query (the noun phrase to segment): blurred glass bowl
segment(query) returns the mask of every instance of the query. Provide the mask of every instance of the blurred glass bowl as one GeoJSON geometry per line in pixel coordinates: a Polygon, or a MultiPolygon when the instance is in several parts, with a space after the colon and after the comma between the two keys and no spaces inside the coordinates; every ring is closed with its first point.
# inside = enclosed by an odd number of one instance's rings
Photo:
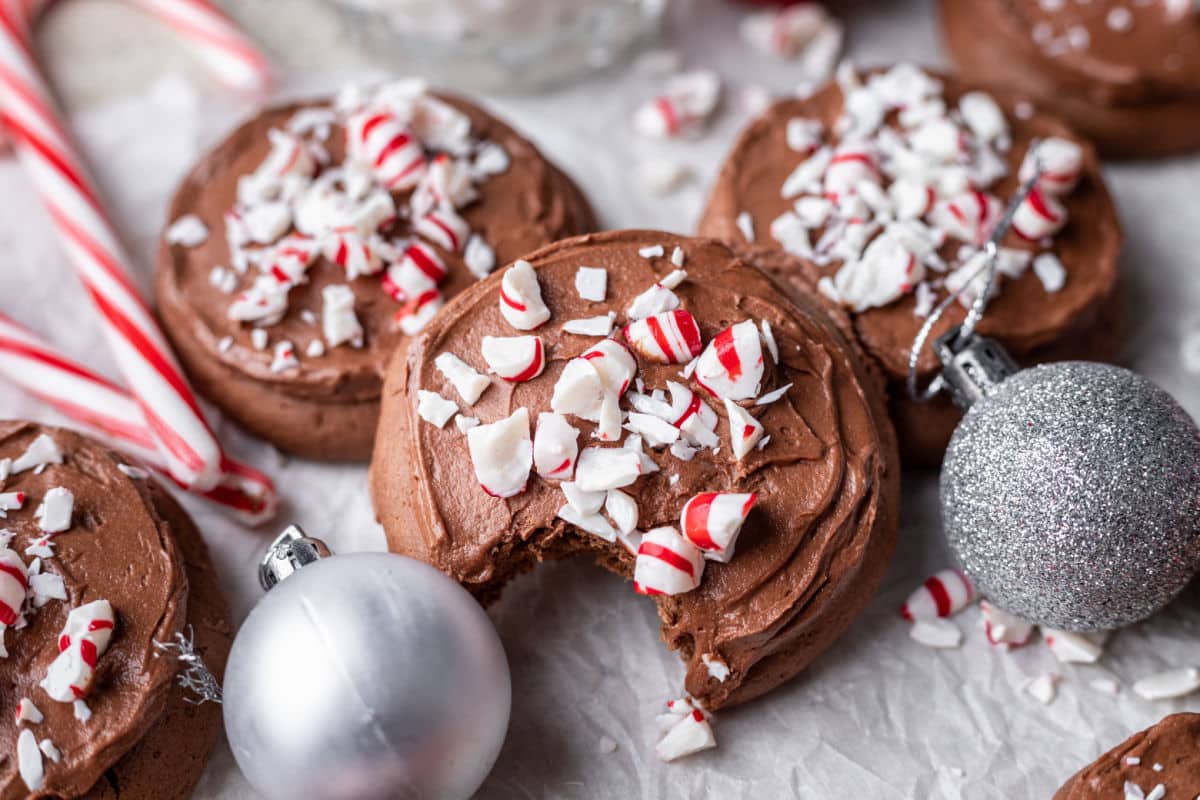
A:
{"type": "Polygon", "coordinates": [[[530,91],[565,83],[609,66],[657,31],[668,0],[328,0],[339,12],[355,40],[372,60],[403,71],[418,70],[439,84],[495,91],[530,91]]]}

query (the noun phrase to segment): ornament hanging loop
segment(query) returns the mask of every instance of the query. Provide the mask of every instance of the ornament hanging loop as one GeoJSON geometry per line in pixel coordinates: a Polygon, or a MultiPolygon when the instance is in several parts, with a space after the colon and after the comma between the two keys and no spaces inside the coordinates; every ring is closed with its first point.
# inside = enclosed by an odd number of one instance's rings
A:
{"type": "Polygon", "coordinates": [[[989,392],[1005,378],[1017,371],[1018,367],[999,343],[976,334],[976,329],[982,318],[996,281],[1000,243],[1007,234],[1016,211],[1037,185],[1043,173],[1041,160],[1035,151],[1033,172],[1013,196],[984,247],[986,259],[959,288],[941,301],[926,319],[913,342],[908,361],[907,388],[910,398],[919,403],[927,402],[944,390],[948,390],[957,404],[964,410],[989,392]],[[946,311],[976,279],[986,274],[985,285],[974,299],[963,322],[935,340],[933,348],[942,366],[942,372],[923,388],[919,387],[918,368],[920,357],[933,330],[946,311]]]}
{"type": "Polygon", "coordinates": [[[260,562],[259,569],[260,584],[265,591],[269,591],[280,582],[300,569],[319,560],[330,556],[331,552],[324,542],[319,539],[308,537],[298,525],[292,525],[287,528],[274,540],[260,562]]]}

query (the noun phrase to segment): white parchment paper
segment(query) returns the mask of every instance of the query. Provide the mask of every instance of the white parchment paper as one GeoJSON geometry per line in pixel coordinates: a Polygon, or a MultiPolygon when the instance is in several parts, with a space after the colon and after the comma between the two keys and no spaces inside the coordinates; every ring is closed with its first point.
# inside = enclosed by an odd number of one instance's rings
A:
{"type": "MultiPolygon", "coordinates": [[[[1178,709],[1200,710],[1200,697],[1161,703],[1144,702],[1128,689],[1135,679],[1167,668],[1200,663],[1200,586],[1156,619],[1115,635],[1097,667],[1061,666],[1040,643],[1008,655],[988,649],[974,609],[956,619],[967,634],[962,649],[935,652],[911,641],[895,610],[912,587],[948,562],[940,541],[935,476],[908,475],[898,557],[873,607],[812,670],[766,698],[716,716],[719,748],[670,766],[655,760],[653,716],[680,689],[682,666],[661,644],[654,607],[618,579],[584,563],[549,564],[515,582],[491,613],[506,645],[514,680],[514,710],[508,741],[480,796],[491,798],[1045,798],[1079,767],[1132,732],[1178,709]],[[1057,701],[1044,707],[1023,690],[1032,678],[1053,670],[1064,676],[1057,701]],[[1097,677],[1115,677],[1124,687],[1116,698],[1088,686],[1097,677]]],[[[708,184],[746,116],[739,108],[738,90],[753,85],[784,93],[796,82],[786,65],[752,53],[736,39],[737,9],[701,0],[668,26],[667,44],[686,50],[689,64],[716,67],[728,81],[725,107],[708,135],[694,142],[664,145],[637,140],[627,129],[631,106],[654,89],[656,80],[631,70],[609,74],[583,85],[535,98],[490,98],[490,102],[578,179],[608,225],[691,230],[708,184]],[[680,160],[695,173],[689,184],[666,198],[641,189],[638,162],[662,157],[680,160]]],[[[1185,371],[1180,351],[1186,331],[1200,328],[1200,158],[1108,168],[1128,235],[1123,264],[1128,326],[1124,362],[1164,384],[1195,414],[1200,413],[1200,375],[1185,371]]],[[[73,118],[137,264],[139,284],[149,287],[154,242],[171,189],[193,159],[250,108],[200,94],[180,78],[165,77],[150,92],[73,118]]],[[[116,376],[92,312],[27,182],[11,160],[0,159],[0,308],[106,374],[116,376]]],[[[212,414],[219,434],[229,448],[273,474],[285,499],[281,521],[297,521],[341,551],[383,548],[383,539],[371,512],[363,468],[326,466],[286,459],[212,414]]],[[[850,53],[867,65],[907,58],[938,65],[944,61],[929,2],[843,2],[850,25],[850,53]]],[[[259,597],[254,568],[266,533],[245,530],[202,501],[183,497],[209,541],[238,620],[259,597]]],[[[224,747],[214,756],[197,798],[253,798],[224,747]]],[[[62,421],[0,382],[0,414],[62,421]]],[[[346,75],[290,77],[285,94],[310,94],[336,87],[346,75]]]]}

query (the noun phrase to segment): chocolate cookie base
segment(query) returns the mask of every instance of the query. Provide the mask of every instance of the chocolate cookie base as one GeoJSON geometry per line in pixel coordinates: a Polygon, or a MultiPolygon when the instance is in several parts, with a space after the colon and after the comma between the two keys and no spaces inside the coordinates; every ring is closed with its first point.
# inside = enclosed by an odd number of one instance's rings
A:
{"type": "Polygon", "coordinates": [[[1054,796],[1052,800],[1094,800],[1098,798],[1125,797],[1124,787],[1127,781],[1138,785],[1148,797],[1155,787],[1161,784],[1166,791],[1165,797],[1190,799],[1200,795],[1200,713],[1181,713],[1170,716],[1148,729],[1134,735],[1073,776],[1054,796]]]}

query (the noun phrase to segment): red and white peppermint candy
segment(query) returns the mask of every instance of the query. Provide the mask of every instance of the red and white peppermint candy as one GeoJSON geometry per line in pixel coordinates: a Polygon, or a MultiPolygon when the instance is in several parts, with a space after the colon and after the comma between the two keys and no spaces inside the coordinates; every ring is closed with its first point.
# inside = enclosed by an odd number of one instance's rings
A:
{"type": "Polygon", "coordinates": [[[764,364],[759,330],[753,321],[745,320],[724,330],[714,337],[700,356],[693,374],[697,383],[713,397],[736,400],[756,397],[764,372],[764,364]]]}
{"type": "MultiPolygon", "coordinates": [[[[687,276],[686,270],[675,269],[661,280],[635,297],[629,306],[626,312],[630,319],[637,320],[662,312],[673,310],[680,306],[680,300],[673,290],[679,286],[687,276]]],[[[663,249],[660,244],[653,248],[661,258],[663,249]]],[[[644,248],[640,252],[644,253],[648,250],[644,248]]]]}
{"type": "Polygon", "coordinates": [[[1055,196],[1046,192],[1039,187],[1035,187],[1017,208],[1012,219],[1012,228],[1018,235],[1027,240],[1036,242],[1055,234],[1064,227],[1067,221],[1067,210],[1055,196]]]}
{"type": "Polygon", "coordinates": [[[0,493],[0,518],[6,517],[6,512],[20,509],[24,506],[26,495],[23,491],[17,491],[13,492],[0,493]]]}
{"type": "Polygon", "coordinates": [[[681,513],[681,527],[684,537],[704,552],[704,557],[710,560],[726,563],[732,558],[737,537],[745,520],[758,497],[755,493],[745,494],[706,492],[694,496],[686,503],[681,513]]]}
{"type": "Polygon", "coordinates": [[[443,205],[421,217],[416,221],[414,229],[417,234],[434,243],[451,253],[460,253],[466,246],[470,233],[469,225],[451,206],[443,205]]]}
{"type": "Polygon", "coordinates": [[[888,305],[914,288],[925,276],[925,266],[902,240],[886,231],[874,239],[868,246],[860,259],[847,261],[834,276],[833,287],[839,301],[857,311],[888,305]]]}
{"type": "Polygon", "coordinates": [[[516,383],[528,381],[539,376],[545,368],[545,359],[544,346],[541,338],[537,336],[497,337],[486,336],[482,338],[481,349],[482,355],[490,370],[505,381],[516,383]]]}
{"type": "Polygon", "coordinates": [[[415,240],[407,247],[401,260],[389,267],[383,279],[384,291],[399,302],[421,297],[438,286],[446,277],[447,269],[440,256],[429,245],[415,240]]]}
{"type": "Polygon", "coordinates": [[[1050,137],[1036,143],[1030,149],[1020,168],[1019,178],[1023,183],[1032,177],[1039,161],[1043,170],[1036,185],[1048,194],[1062,196],[1072,191],[1078,182],[1083,166],[1083,150],[1076,142],[1060,137],[1050,137]]]}
{"type": "Polygon", "coordinates": [[[290,284],[280,283],[276,276],[269,275],[260,275],[250,287],[236,296],[226,312],[231,319],[242,322],[250,322],[269,325],[279,321],[287,310],[288,304],[287,295],[290,284]]]}
{"type": "Polygon", "coordinates": [[[323,308],[322,313],[322,328],[324,339],[331,348],[344,343],[350,343],[355,347],[362,347],[364,331],[354,311],[355,297],[353,290],[345,284],[331,284],[322,289],[323,308]]]}
{"type": "Polygon", "coordinates": [[[644,534],[636,555],[633,581],[636,592],[646,595],[675,595],[691,591],[699,586],[704,567],[704,559],[701,550],[683,537],[675,528],[667,526],[654,529],[644,534]]]}
{"type": "Polygon", "coordinates": [[[313,176],[317,168],[317,164],[310,150],[302,139],[288,132],[272,128],[267,134],[271,150],[255,172],[256,176],[264,176],[276,179],[295,177],[307,178],[313,176]]]}
{"type": "Polygon", "coordinates": [[[731,448],[736,459],[740,461],[754,449],[763,438],[764,427],[755,417],[731,399],[725,398],[724,403],[729,423],[731,448]]]}
{"type": "MultiPolygon", "coordinates": [[[[289,287],[300,283],[321,248],[313,238],[304,234],[291,234],[282,239],[270,249],[259,263],[260,270],[271,275],[283,286],[289,287]]],[[[333,257],[326,251],[327,257],[333,257]]]]}
{"type": "Polygon", "coordinates": [[[578,358],[589,363],[598,374],[605,389],[619,396],[624,394],[631,384],[637,372],[637,364],[633,355],[625,346],[613,339],[605,339],[583,352],[578,358]]]}
{"type": "Polygon", "coordinates": [[[35,519],[43,532],[49,534],[62,532],[70,528],[74,501],[74,495],[70,490],[63,487],[54,487],[46,492],[41,503],[35,512],[35,519]]]}
{"type": "Polygon", "coordinates": [[[901,609],[901,616],[908,620],[927,620],[952,616],[960,611],[974,599],[975,594],[972,585],[959,570],[947,569],[939,572],[929,578],[911,594],[901,609]]]}
{"type": "Polygon", "coordinates": [[[494,497],[503,498],[514,496],[524,491],[533,463],[533,448],[530,436],[528,409],[521,407],[508,417],[492,423],[475,426],[467,431],[468,447],[476,476],[485,492],[494,497]]]}
{"type": "Polygon", "coordinates": [[[51,664],[45,677],[40,684],[51,698],[60,702],[73,702],[86,696],[91,687],[97,662],[107,649],[114,628],[115,618],[111,605],[105,600],[97,600],[74,609],[70,612],[59,639],[59,654],[51,664]]]}
{"type": "Polygon", "coordinates": [[[438,207],[461,208],[474,200],[478,194],[474,187],[471,171],[467,163],[452,158],[444,153],[440,153],[433,160],[413,193],[410,203],[414,218],[421,218],[438,207]]]}
{"type": "Polygon", "coordinates": [[[875,152],[870,146],[863,143],[851,143],[841,145],[836,149],[824,172],[823,189],[826,195],[836,199],[848,195],[856,193],[860,183],[882,184],[882,177],[875,152]]]}
{"type": "Polygon", "coordinates": [[[1003,205],[999,199],[990,193],[979,191],[968,191],[945,200],[938,202],[928,214],[928,219],[933,226],[947,235],[968,243],[981,244],[989,238],[1003,211],[1003,205]]]}
{"type": "Polygon", "coordinates": [[[22,698],[18,703],[15,714],[15,718],[18,725],[22,723],[39,724],[44,720],[44,716],[30,698],[22,698]]]}
{"type": "Polygon", "coordinates": [[[937,198],[934,188],[920,181],[909,178],[898,178],[888,188],[888,195],[891,202],[895,217],[900,220],[914,220],[923,217],[932,210],[937,198]]]}
{"type": "Polygon", "coordinates": [[[658,313],[631,323],[624,328],[624,337],[635,352],[652,361],[668,364],[684,364],[701,354],[703,346],[700,331],[693,315],[685,310],[678,309],[671,311],[658,313]]]}
{"type": "Polygon", "coordinates": [[[816,3],[800,3],[784,8],[747,15],[740,24],[740,32],[743,39],[749,44],[762,52],[790,59],[799,55],[826,28],[836,24],[824,7],[816,3]]]}
{"type": "Polygon", "coordinates": [[[662,736],[655,748],[657,756],[664,762],[670,762],[694,753],[717,746],[707,715],[688,698],[682,698],[667,703],[668,711],[657,718],[662,736]]]}
{"type": "Polygon", "coordinates": [[[1043,636],[1047,645],[1060,661],[1066,663],[1094,663],[1098,661],[1103,652],[1103,648],[1107,637],[1105,633],[1072,632],[1047,628],[1043,630],[1043,636]]]}
{"type": "Polygon", "coordinates": [[[375,248],[354,229],[340,229],[322,238],[321,250],[323,255],[344,269],[348,279],[379,273],[383,266],[383,260],[375,248]]]}
{"type": "Polygon", "coordinates": [[[402,119],[388,109],[372,109],[353,114],[345,124],[348,157],[370,170],[382,184],[392,191],[400,191],[415,187],[424,174],[427,166],[424,150],[412,132],[402,119]]]}
{"type": "Polygon", "coordinates": [[[13,625],[18,619],[28,588],[28,577],[26,565],[15,551],[3,547],[0,551],[0,648],[3,647],[2,636],[4,627],[13,625]]]}
{"type": "Polygon", "coordinates": [[[1034,625],[1011,614],[993,605],[986,600],[981,600],[980,607],[986,635],[989,642],[994,645],[1004,645],[1011,649],[1025,645],[1030,639],[1034,630],[1034,625]]]}
{"type": "Polygon", "coordinates": [[[656,138],[666,138],[693,134],[698,131],[715,108],[720,95],[721,83],[716,73],[706,70],[677,75],[669,81],[664,93],[640,105],[635,111],[633,117],[633,128],[641,135],[656,138]]]}
{"type": "Polygon", "coordinates": [[[397,312],[396,318],[403,333],[410,336],[417,334],[429,323],[444,304],[444,298],[437,289],[430,289],[412,298],[406,300],[401,310],[397,312]]]}
{"type": "Polygon", "coordinates": [[[562,414],[543,412],[539,414],[533,442],[533,456],[535,469],[541,477],[568,481],[572,479],[579,450],[578,445],[579,430],[570,424],[562,414]]]}
{"type": "Polygon", "coordinates": [[[511,326],[518,330],[533,330],[549,320],[551,313],[543,301],[540,286],[536,272],[528,261],[518,260],[504,273],[501,284],[499,306],[502,315],[511,326]]]}

